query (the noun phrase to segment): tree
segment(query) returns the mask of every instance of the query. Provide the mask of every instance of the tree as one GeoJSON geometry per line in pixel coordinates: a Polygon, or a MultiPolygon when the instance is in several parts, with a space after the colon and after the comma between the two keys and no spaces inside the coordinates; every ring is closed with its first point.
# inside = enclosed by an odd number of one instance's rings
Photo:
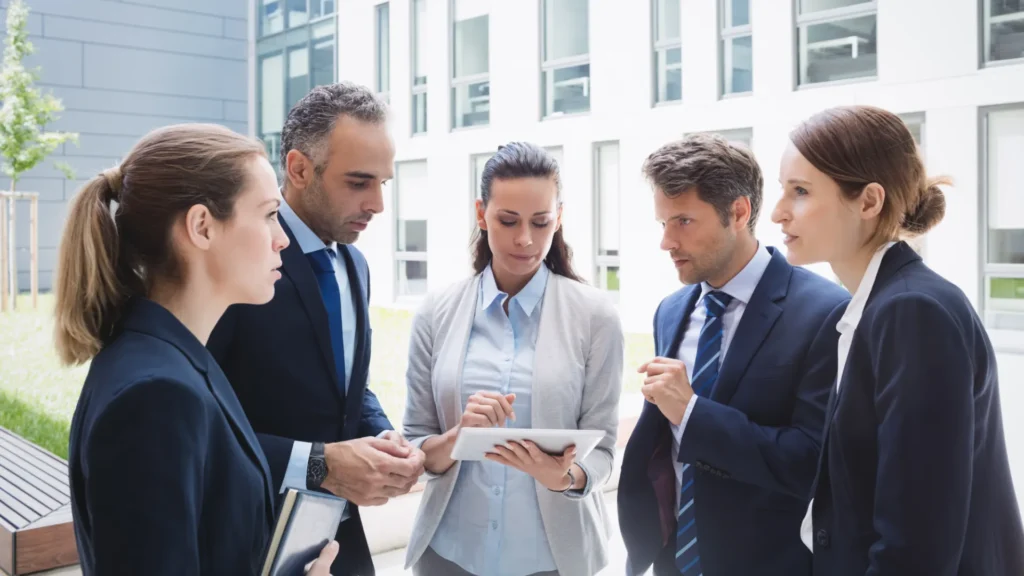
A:
{"type": "MultiPolygon", "coordinates": [[[[12,0],[8,3],[6,25],[7,32],[0,75],[0,100],[3,104],[0,110],[0,157],[2,161],[0,168],[11,180],[12,193],[21,175],[31,169],[48,156],[59,146],[68,141],[77,142],[78,135],[74,133],[58,132],[43,132],[44,126],[56,119],[58,113],[64,111],[61,101],[50,94],[43,94],[33,84],[38,78],[38,71],[26,69],[22,63],[24,57],[33,53],[34,48],[28,39],[27,24],[29,10],[22,0],[12,0]]],[[[64,163],[55,163],[56,167],[64,173],[67,178],[74,178],[70,166],[64,163]]]]}

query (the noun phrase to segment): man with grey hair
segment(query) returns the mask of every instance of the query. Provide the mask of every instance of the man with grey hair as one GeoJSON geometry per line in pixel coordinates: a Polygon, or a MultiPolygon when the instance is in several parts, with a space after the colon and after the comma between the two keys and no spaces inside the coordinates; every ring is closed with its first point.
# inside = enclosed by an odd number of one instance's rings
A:
{"type": "Polygon", "coordinates": [[[850,296],[841,287],[801,268],[793,268],[778,250],[761,245],[753,233],[761,205],[763,180],[753,153],[714,135],[696,135],[660,148],[649,156],[642,170],[654,189],[655,218],[663,227],[661,248],[668,252],[684,287],[662,301],[653,319],[656,357],[643,364],[645,405],[625,450],[618,494],[620,528],[629,554],[627,574],[643,574],[653,563],[655,575],[745,576],[751,574],[810,575],[811,556],[800,541],[799,530],[816,470],[827,400],[836,377],[837,323],[850,296]]]}
{"type": "Polygon", "coordinates": [[[277,492],[292,488],[328,491],[347,500],[347,509],[337,535],[340,549],[331,571],[335,576],[375,574],[357,506],[378,505],[409,491],[423,471],[423,452],[410,446],[393,428],[374,394],[367,388],[371,341],[369,318],[370,279],[366,260],[352,244],[383,207],[382,185],[393,177],[394,148],[387,130],[386,105],[368,89],[348,82],[316,87],[291,109],[282,132],[283,199],[278,216],[291,242],[282,252],[282,274],[271,302],[262,306],[235,306],[228,310],[211,335],[208,346],[235,390],[267,457],[277,492]]]}

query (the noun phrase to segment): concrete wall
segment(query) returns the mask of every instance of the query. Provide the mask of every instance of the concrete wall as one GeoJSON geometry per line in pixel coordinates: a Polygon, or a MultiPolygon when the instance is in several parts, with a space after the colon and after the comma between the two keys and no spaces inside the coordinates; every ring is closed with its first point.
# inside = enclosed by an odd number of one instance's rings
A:
{"type": "MultiPolygon", "coordinates": [[[[248,9],[246,0],[27,0],[31,10],[29,28],[36,53],[27,59],[27,65],[42,67],[38,86],[62,99],[66,111],[48,128],[80,133],[79,145],[67,144],[20,180],[18,190],[39,192],[39,277],[41,289],[49,289],[68,201],[82,184],[100,171],[117,163],[139,137],[159,126],[184,122],[214,122],[244,133],[248,132],[248,9]],[[74,167],[76,180],[66,180],[52,164],[63,161],[74,167]]],[[[29,289],[29,204],[19,203],[16,236],[19,288],[29,289]]],[[[10,181],[0,178],[0,188],[9,189],[10,181]]],[[[0,0],[0,7],[6,7],[8,0],[0,0]]]]}
{"type": "MultiPolygon", "coordinates": [[[[684,0],[682,7],[683,101],[652,107],[651,2],[590,2],[591,111],[585,115],[540,121],[540,75],[539,0],[490,1],[491,125],[450,131],[448,0],[428,0],[429,132],[411,137],[410,0],[391,0],[391,98],[398,162],[425,159],[428,163],[431,204],[428,228],[428,283],[431,290],[441,288],[468,273],[468,206],[471,196],[471,157],[516,138],[562,148],[566,236],[575,250],[577,269],[592,277],[595,257],[593,163],[593,143],[616,140],[620,143],[621,219],[621,312],[626,330],[647,332],[657,303],[679,285],[673,267],[658,247],[661,227],[653,221],[652,195],[639,174],[642,160],[659,145],[693,131],[752,129],[753,147],[765,173],[765,199],[757,233],[766,244],[780,244],[781,234],[769,215],[781,192],[777,179],[779,162],[791,128],[813,112],[834,105],[861,103],[880,105],[898,113],[924,113],[924,145],[930,171],[952,175],[957,185],[948,196],[947,217],[926,239],[928,264],[963,288],[974,303],[980,303],[979,157],[980,107],[1024,102],[1024,64],[979,67],[979,11],[977,2],[960,0],[907,0],[879,2],[878,78],[796,89],[794,0],[759,0],[750,3],[753,32],[753,94],[720,99],[716,3],[712,0],[684,0]]],[[[353,0],[339,4],[340,77],[373,86],[373,6],[381,0],[353,0]]],[[[396,301],[393,263],[394,207],[388,204],[386,216],[375,222],[359,242],[367,254],[374,274],[374,305],[416,306],[415,302],[396,301]]]]}

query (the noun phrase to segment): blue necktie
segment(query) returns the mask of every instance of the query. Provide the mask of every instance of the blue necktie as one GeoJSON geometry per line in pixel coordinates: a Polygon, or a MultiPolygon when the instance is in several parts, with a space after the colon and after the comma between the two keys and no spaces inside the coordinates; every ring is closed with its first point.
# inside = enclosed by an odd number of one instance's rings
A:
{"type": "MultiPolygon", "coordinates": [[[[713,291],[706,294],[703,299],[706,310],[706,318],[698,339],[698,348],[691,379],[691,387],[697,396],[708,396],[712,390],[719,373],[724,312],[733,297],[719,291],[713,291]]],[[[683,576],[698,576],[702,574],[697,543],[697,529],[695,521],[694,496],[694,470],[690,464],[684,464],[681,479],[680,508],[677,519],[676,566],[683,576]]]]}
{"type": "Polygon", "coordinates": [[[347,390],[346,381],[346,366],[342,326],[341,298],[339,286],[333,264],[334,252],[330,247],[307,254],[318,283],[323,301],[327,314],[332,348],[338,380],[339,388],[344,396],[347,390]]]}

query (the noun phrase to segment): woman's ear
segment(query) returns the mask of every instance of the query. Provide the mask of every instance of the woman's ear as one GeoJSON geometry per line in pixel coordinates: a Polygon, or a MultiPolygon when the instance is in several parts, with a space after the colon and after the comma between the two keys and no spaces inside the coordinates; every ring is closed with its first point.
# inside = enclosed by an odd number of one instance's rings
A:
{"type": "Polygon", "coordinates": [[[213,225],[214,221],[212,214],[206,206],[201,204],[196,204],[189,209],[186,214],[184,219],[186,236],[191,244],[202,250],[208,250],[214,235],[213,225]]]}
{"type": "Polygon", "coordinates": [[[482,199],[477,199],[475,202],[475,208],[478,227],[482,230],[487,230],[487,224],[485,218],[485,212],[486,208],[484,204],[482,199]]]}
{"type": "Polygon", "coordinates": [[[884,205],[885,199],[885,190],[879,183],[871,183],[864,187],[863,191],[860,197],[860,215],[863,220],[869,220],[879,216],[884,205]]]}

